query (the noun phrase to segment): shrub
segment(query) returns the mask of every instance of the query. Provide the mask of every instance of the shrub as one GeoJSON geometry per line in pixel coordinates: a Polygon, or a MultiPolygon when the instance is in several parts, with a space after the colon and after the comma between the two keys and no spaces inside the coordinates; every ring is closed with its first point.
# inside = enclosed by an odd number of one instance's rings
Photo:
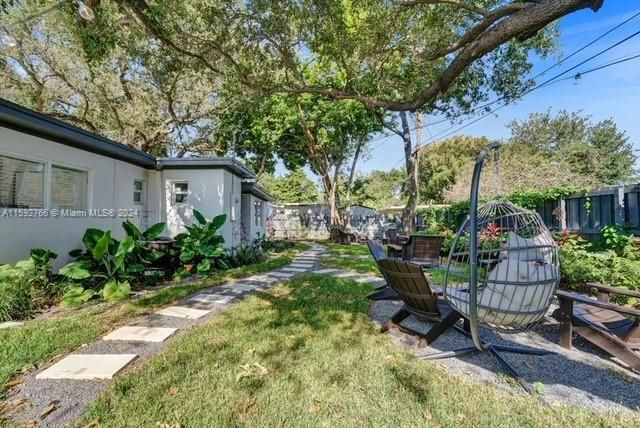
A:
{"type": "Polygon", "coordinates": [[[198,211],[194,209],[193,213],[197,222],[191,226],[187,226],[187,232],[179,234],[175,238],[175,244],[179,251],[179,259],[184,265],[177,274],[180,277],[195,273],[202,275],[208,274],[217,267],[227,268],[227,266],[223,259],[224,255],[224,250],[222,246],[224,242],[224,238],[217,233],[226,220],[226,214],[219,215],[209,221],[198,211]]]}
{"type": "Polygon", "coordinates": [[[57,256],[54,252],[42,249],[32,249],[30,258],[19,262],[14,265],[0,265],[0,321],[28,318],[38,309],[48,305],[57,289],[53,284],[57,283],[51,271],[51,265],[57,256]]]}

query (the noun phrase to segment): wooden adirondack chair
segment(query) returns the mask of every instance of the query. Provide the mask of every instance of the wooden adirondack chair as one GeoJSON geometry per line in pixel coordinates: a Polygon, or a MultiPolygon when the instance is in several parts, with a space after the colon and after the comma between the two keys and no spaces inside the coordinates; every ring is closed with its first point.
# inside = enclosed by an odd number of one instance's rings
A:
{"type": "Polygon", "coordinates": [[[445,331],[454,326],[457,321],[463,317],[445,301],[439,298],[432,290],[428,281],[419,265],[389,258],[378,261],[379,268],[391,288],[396,291],[404,303],[403,307],[398,311],[383,325],[382,332],[387,331],[391,328],[396,328],[404,333],[413,335],[420,338],[419,346],[425,346],[430,344],[445,331]],[[412,314],[426,321],[436,323],[425,334],[401,325],[404,320],[412,314]]]}
{"type": "Polygon", "coordinates": [[[402,252],[402,245],[399,239],[398,232],[394,229],[389,229],[386,233],[388,238],[387,249],[387,253],[389,257],[396,257],[401,256],[402,252]]]}
{"type": "MultiPolygon", "coordinates": [[[[394,300],[399,298],[399,294],[389,287],[388,282],[384,286],[380,287],[373,293],[367,296],[369,299],[374,301],[381,300],[394,300]]],[[[370,240],[366,242],[370,252],[376,263],[382,259],[386,258],[385,252],[383,247],[378,241],[370,240]]]]}
{"type": "Polygon", "coordinates": [[[403,259],[407,260],[425,267],[435,267],[440,265],[440,254],[442,245],[444,241],[444,237],[440,236],[428,236],[412,235],[407,243],[403,247],[403,259]]]}
{"type": "Polygon", "coordinates": [[[574,332],[634,369],[640,371],[640,316],[640,310],[622,306],[610,303],[610,295],[615,294],[640,298],[640,293],[623,288],[594,283],[588,283],[587,288],[598,293],[598,301],[580,294],[563,291],[556,292],[560,302],[560,308],[554,312],[553,316],[560,321],[560,345],[567,349],[572,349],[572,336],[574,332]]]}

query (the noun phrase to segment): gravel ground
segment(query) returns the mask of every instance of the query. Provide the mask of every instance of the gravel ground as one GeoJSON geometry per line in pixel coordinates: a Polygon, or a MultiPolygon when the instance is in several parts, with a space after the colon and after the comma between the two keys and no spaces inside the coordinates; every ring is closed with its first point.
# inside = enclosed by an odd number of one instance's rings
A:
{"type": "MultiPolygon", "coordinates": [[[[560,403],[577,406],[599,412],[616,412],[624,410],[640,410],[640,374],[631,371],[614,362],[610,357],[580,338],[574,339],[574,349],[569,351],[557,345],[559,338],[559,328],[556,321],[548,317],[547,321],[533,330],[516,333],[497,333],[482,328],[481,337],[489,343],[519,345],[552,351],[553,354],[542,356],[500,353],[520,374],[529,383],[541,382],[541,399],[548,403],[560,403]]],[[[434,361],[454,373],[479,383],[487,383],[513,394],[526,394],[520,385],[509,376],[493,356],[487,353],[475,352],[467,355],[434,361]]],[[[419,357],[433,353],[473,346],[472,340],[463,334],[451,329],[436,340],[430,347],[418,348],[414,337],[393,330],[389,333],[393,339],[419,357]]],[[[381,325],[402,306],[398,301],[377,301],[370,308],[370,317],[381,325]]],[[[430,325],[411,315],[402,324],[418,331],[427,331],[430,325]]]]}

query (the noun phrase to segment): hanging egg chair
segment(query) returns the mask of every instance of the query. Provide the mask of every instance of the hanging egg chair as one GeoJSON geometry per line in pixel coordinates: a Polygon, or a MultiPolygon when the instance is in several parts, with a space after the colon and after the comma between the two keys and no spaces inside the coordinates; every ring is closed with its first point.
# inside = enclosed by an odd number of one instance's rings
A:
{"type": "Polygon", "coordinates": [[[507,201],[495,200],[484,205],[477,211],[476,228],[471,228],[471,217],[465,221],[458,232],[449,255],[444,292],[447,299],[455,309],[471,320],[497,328],[529,328],[542,320],[550,305],[560,279],[557,250],[554,240],[538,213],[521,208],[507,201]],[[472,269],[472,260],[477,261],[472,269]],[[470,250],[474,245],[475,251],[470,250]]]}
{"type": "Polygon", "coordinates": [[[528,392],[534,391],[500,355],[497,351],[542,355],[550,352],[535,349],[491,344],[480,339],[480,324],[491,330],[521,330],[530,328],[542,321],[550,306],[560,280],[559,262],[556,243],[538,213],[517,206],[504,200],[496,199],[478,207],[480,177],[485,159],[491,151],[497,151],[501,143],[494,143],[484,147],[477,159],[472,179],[470,199],[470,213],[457,232],[449,254],[445,276],[444,295],[454,309],[465,317],[467,332],[473,340],[474,347],[431,355],[428,359],[438,359],[475,351],[491,351],[528,392]]]}

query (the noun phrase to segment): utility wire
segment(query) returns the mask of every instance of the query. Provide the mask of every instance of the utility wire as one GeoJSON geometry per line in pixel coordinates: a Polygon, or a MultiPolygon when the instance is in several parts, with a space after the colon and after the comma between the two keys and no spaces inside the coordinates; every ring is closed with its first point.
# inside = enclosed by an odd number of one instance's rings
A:
{"type": "MultiPolygon", "coordinates": [[[[640,10],[628,18],[624,20],[589,42],[532,77],[531,80],[541,77],[549,71],[561,65],[568,60],[604,38],[608,35],[640,16],[640,10]]],[[[585,63],[592,60],[623,43],[637,36],[640,32],[639,31],[599,52],[575,66],[528,90],[513,98],[514,101],[531,92],[544,86],[549,86],[554,80],[584,64],[585,63]]],[[[469,112],[461,115],[456,118],[439,120],[428,125],[431,126],[446,122],[450,122],[457,119],[475,114],[478,110],[483,110],[490,106],[503,101],[509,97],[504,96],[476,107],[469,112]]],[[[415,150],[417,151],[434,141],[437,137],[456,127],[458,125],[454,125],[431,137],[430,142],[415,150]]],[[[491,114],[504,106],[502,106],[488,112],[479,118],[479,120],[491,114]]],[[[370,141],[376,141],[380,139],[387,138],[394,134],[389,134],[374,139],[370,141]]],[[[478,119],[474,121],[459,129],[463,129],[472,124],[477,123],[478,119]]],[[[412,127],[410,131],[415,131],[417,127],[412,127]]],[[[569,79],[561,79],[560,81],[569,79]]]]}
{"type": "MultiPolygon", "coordinates": [[[[461,126],[451,132],[447,132],[457,126],[455,125],[448,128],[433,136],[431,141],[421,147],[417,147],[414,153],[420,150],[428,144],[433,142],[435,138],[443,139],[464,129],[478,122],[486,117],[507,106],[536,90],[543,88],[562,81],[575,78],[575,76],[571,76],[567,78],[560,79],[561,77],[598,57],[620,45],[640,35],[640,29],[625,38],[601,50],[595,54],[566,70],[553,76],[542,83],[536,85],[504,103],[496,108],[461,126]]],[[[624,62],[637,58],[638,57],[634,56],[629,58],[623,59],[594,68],[583,73],[577,73],[581,75],[586,74],[624,62]]],[[[502,97],[502,99],[498,99],[493,102],[503,101],[506,98],[502,97]]]]}

